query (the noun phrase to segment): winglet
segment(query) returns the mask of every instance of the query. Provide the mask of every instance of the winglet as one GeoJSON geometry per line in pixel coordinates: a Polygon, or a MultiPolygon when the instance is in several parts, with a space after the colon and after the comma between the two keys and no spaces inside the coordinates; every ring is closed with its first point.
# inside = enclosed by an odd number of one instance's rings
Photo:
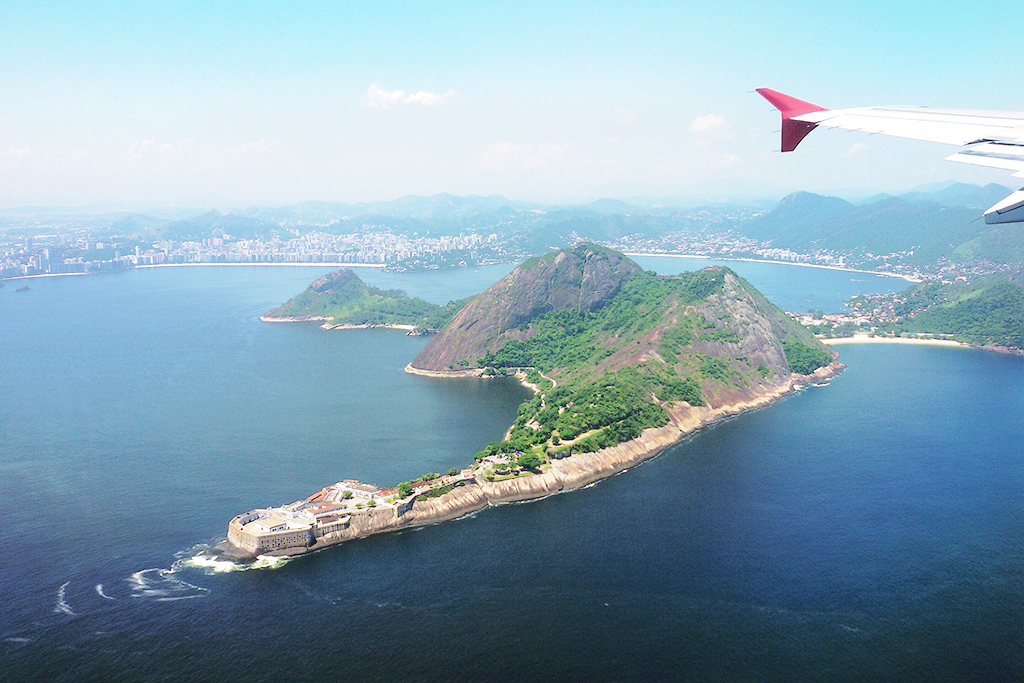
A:
{"type": "Polygon", "coordinates": [[[761,88],[756,91],[780,111],[782,118],[782,137],[781,152],[793,151],[807,134],[813,130],[818,124],[796,120],[792,118],[807,113],[827,110],[824,108],[767,88],[761,88]]]}

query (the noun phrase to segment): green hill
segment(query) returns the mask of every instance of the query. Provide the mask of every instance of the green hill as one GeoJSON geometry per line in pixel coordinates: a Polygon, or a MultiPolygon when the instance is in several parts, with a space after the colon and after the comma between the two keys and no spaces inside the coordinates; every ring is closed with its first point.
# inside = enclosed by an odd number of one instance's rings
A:
{"type": "MultiPolygon", "coordinates": [[[[865,205],[858,206],[837,198],[802,192],[786,196],[769,214],[738,224],[735,228],[743,234],[759,240],[771,240],[775,246],[797,250],[832,249],[850,253],[858,257],[904,252],[909,263],[926,264],[945,258],[957,262],[988,260],[1000,263],[1021,263],[1024,259],[1024,234],[1019,225],[989,225],[977,219],[983,210],[973,206],[943,204],[938,201],[943,195],[929,195],[916,198],[885,197],[865,205]]],[[[965,203],[976,195],[982,203],[1006,188],[986,186],[968,197],[964,188],[955,188],[965,203]]]]}
{"type": "Polygon", "coordinates": [[[947,335],[964,342],[982,345],[1024,349],[1024,287],[1012,278],[1003,277],[975,285],[945,286],[926,294],[930,299],[937,302],[902,324],[901,329],[909,332],[947,335]]]}
{"type": "Polygon", "coordinates": [[[738,404],[790,386],[793,371],[804,375],[833,361],[829,350],[728,268],[712,268],[671,278],[647,272],[618,252],[586,243],[527,261],[463,307],[410,365],[415,369],[440,372],[465,370],[492,376],[523,368],[543,390],[522,407],[508,440],[492,444],[481,454],[513,453],[541,461],[576,451],[592,451],[638,437],[643,428],[666,425],[674,409],[738,404]]]}
{"type": "Polygon", "coordinates": [[[401,290],[385,290],[367,285],[350,269],[340,269],[324,276],[315,281],[302,293],[265,314],[266,318],[284,318],[296,321],[321,320],[337,324],[368,325],[412,325],[423,331],[431,331],[443,327],[455,312],[465,304],[465,300],[438,306],[418,298],[410,298],[401,290]]]}

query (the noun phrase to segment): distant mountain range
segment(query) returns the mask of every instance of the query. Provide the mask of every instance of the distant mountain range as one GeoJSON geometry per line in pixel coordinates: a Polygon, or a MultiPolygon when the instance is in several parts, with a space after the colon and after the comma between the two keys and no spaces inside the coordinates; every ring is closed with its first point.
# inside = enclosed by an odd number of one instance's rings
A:
{"type": "MultiPolygon", "coordinates": [[[[924,187],[896,196],[908,202],[934,202],[945,206],[987,209],[1007,196],[1012,190],[1002,185],[991,183],[984,186],[961,183],[949,183],[940,185],[937,189],[925,189],[924,187]]],[[[886,199],[892,198],[894,195],[883,193],[858,204],[870,204],[886,199]]]]}
{"type": "MultiPolygon", "coordinates": [[[[984,210],[1012,191],[996,183],[984,186],[950,183],[919,188],[899,196],[879,195],[858,203],[806,192],[790,194],[769,210],[765,206],[717,203],[696,209],[603,199],[588,204],[555,206],[509,199],[499,195],[479,196],[408,196],[396,200],[353,204],[313,201],[281,207],[251,207],[228,212],[210,211],[189,217],[180,214],[110,213],[90,215],[96,234],[135,235],[140,239],[197,240],[226,234],[240,238],[288,237],[312,229],[338,234],[369,231],[389,231],[400,234],[442,236],[463,233],[493,233],[512,242],[523,253],[539,254],[585,240],[612,244],[625,237],[654,240],[672,232],[729,230],[778,247],[803,252],[815,249],[835,250],[862,258],[869,254],[914,253],[905,260],[926,265],[944,257],[956,261],[987,260],[999,263],[1024,263],[1024,230],[1017,224],[990,226],[979,219],[984,210]]],[[[25,225],[19,221],[40,215],[41,207],[26,207],[27,214],[12,209],[0,211],[0,228],[25,225]]],[[[72,216],[64,211],[53,216],[72,216]]]]}
{"type": "Polygon", "coordinates": [[[736,230],[752,238],[797,251],[820,248],[851,252],[858,255],[913,251],[910,262],[930,264],[942,256],[953,260],[987,259],[998,262],[1018,263],[1024,260],[1024,230],[1017,224],[989,225],[979,220],[984,210],[1011,192],[1009,188],[993,184],[984,186],[955,184],[933,192],[915,191],[902,196],[880,196],[865,204],[856,205],[841,199],[802,192],[789,195],[767,214],[735,225],[736,230]]]}

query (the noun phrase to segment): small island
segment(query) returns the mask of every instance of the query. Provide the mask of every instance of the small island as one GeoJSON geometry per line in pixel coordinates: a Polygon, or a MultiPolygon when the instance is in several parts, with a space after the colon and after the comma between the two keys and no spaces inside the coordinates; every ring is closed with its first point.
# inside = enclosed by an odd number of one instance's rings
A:
{"type": "Polygon", "coordinates": [[[344,268],[330,273],[314,281],[306,290],[290,300],[266,313],[260,319],[265,322],[320,322],[323,329],[362,329],[383,327],[406,330],[411,334],[426,334],[436,331],[445,325],[467,300],[453,301],[444,306],[438,306],[418,298],[409,298],[402,290],[385,290],[367,285],[350,269],[344,268]]]}
{"type": "MultiPolygon", "coordinates": [[[[390,489],[345,479],[286,506],[251,510],[232,519],[221,552],[237,559],[299,555],[368,535],[456,518],[495,504],[534,499],[585,486],[643,462],[704,425],[748,409],[764,406],[804,384],[822,382],[842,370],[835,353],[728,268],[714,267],[669,278],[648,272],[617,251],[585,243],[528,260],[476,297],[444,307],[448,316],[417,309],[417,324],[445,320],[423,350],[406,368],[409,373],[458,378],[514,376],[535,391],[502,441],[488,444],[466,468],[428,474],[390,489]]],[[[306,321],[326,313],[343,322],[365,318],[370,305],[346,321],[343,300],[332,309],[317,304],[342,287],[364,301],[357,278],[348,271],[338,271],[316,281],[307,292],[271,313],[306,321]]],[[[374,324],[405,324],[394,310],[376,306],[374,324]]],[[[368,295],[401,302],[397,295],[383,296],[376,291],[368,295]]]]}

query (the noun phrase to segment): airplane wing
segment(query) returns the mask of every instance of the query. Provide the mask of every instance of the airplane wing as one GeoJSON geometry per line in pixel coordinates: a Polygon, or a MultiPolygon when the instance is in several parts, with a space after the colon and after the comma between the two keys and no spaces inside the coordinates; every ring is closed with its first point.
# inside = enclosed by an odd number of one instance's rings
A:
{"type": "MultiPolygon", "coordinates": [[[[807,134],[819,126],[893,136],[955,145],[963,148],[945,159],[953,161],[1013,171],[1014,177],[1024,177],[1024,112],[949,110],[907,106],[887,106],[829,110],[767,88],[761,88],[756,91],[779,110],[782,116],[782,152],[793,151],[807,134]]],[[[1024,222],[1024,189],[1020,189],[987,210],[984,215],[986,223],[1024,222]]]]}

